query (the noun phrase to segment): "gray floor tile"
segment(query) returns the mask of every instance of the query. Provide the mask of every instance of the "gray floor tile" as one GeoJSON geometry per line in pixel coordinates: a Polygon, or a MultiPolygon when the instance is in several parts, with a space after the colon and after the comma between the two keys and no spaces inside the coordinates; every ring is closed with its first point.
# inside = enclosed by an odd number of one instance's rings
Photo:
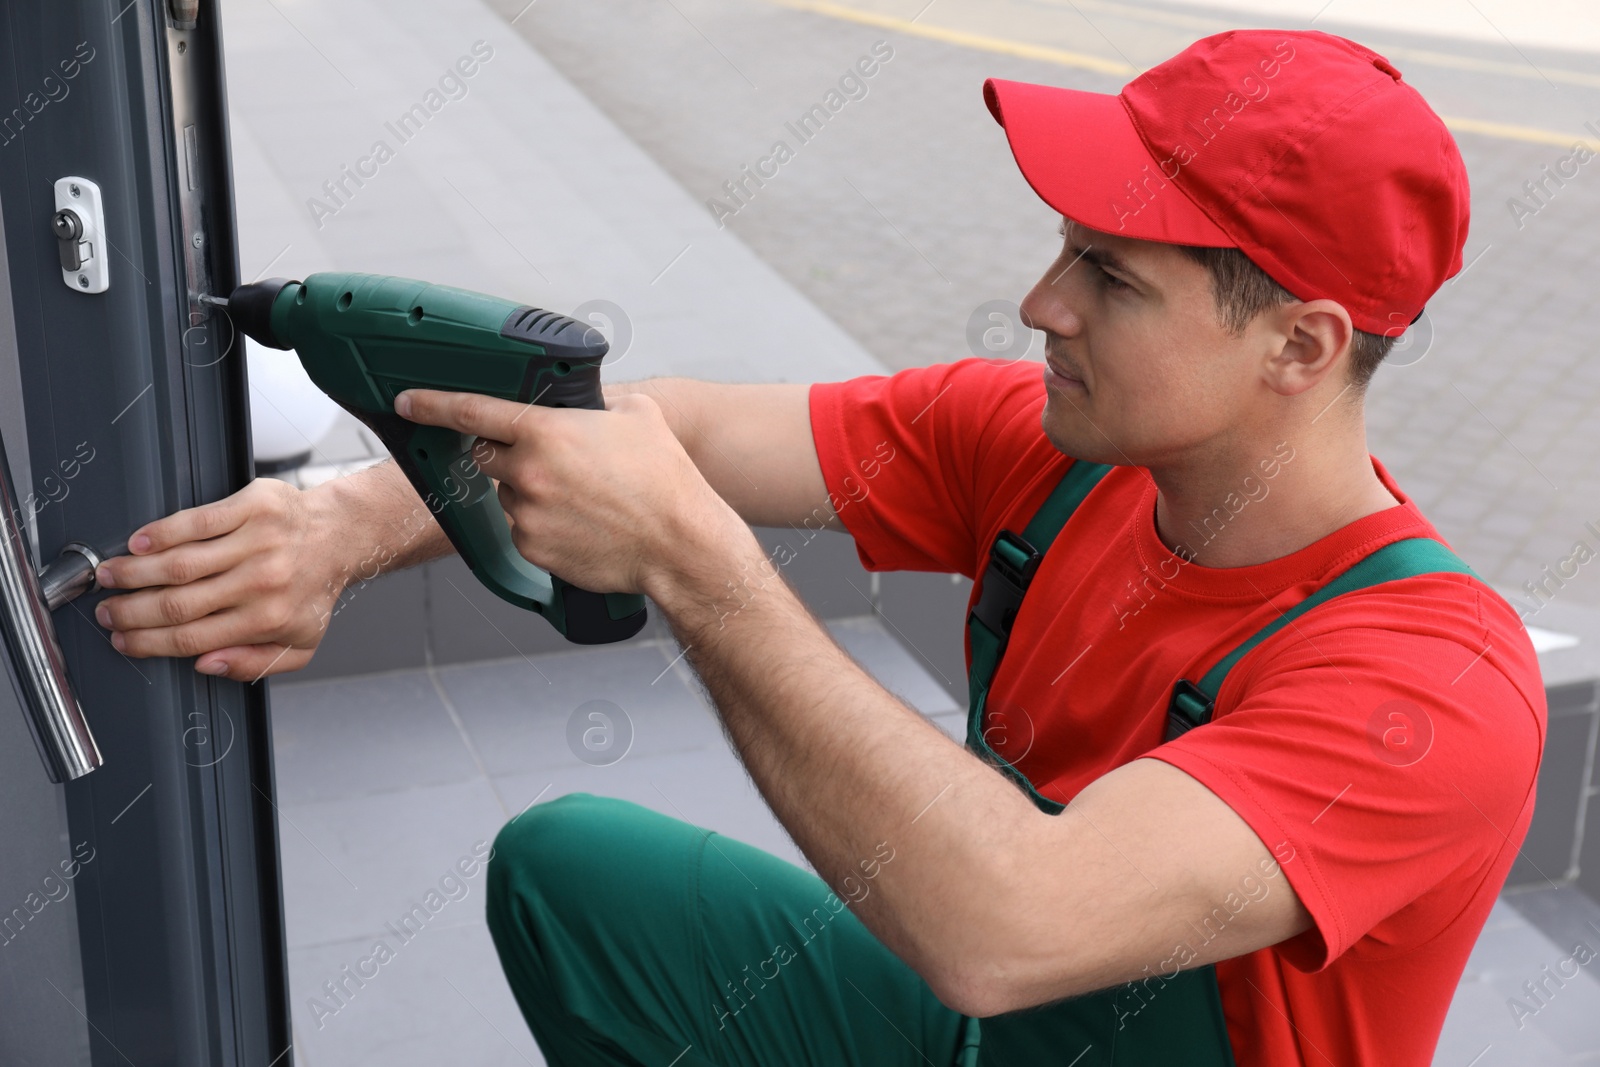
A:
{"type": "Polygon", "coordinates": [[[1480,935],[1468,964],[1467,973],[1486,979],[1512,991],[1518,989],[1524,980],[1537,978],[1541,967],[1554,964],[1570,953],[1571,946],[1559,947],[1502,901],[1496,903],[1495,913],[1507,920],[1492,926],[1487,924],[1480,935]]]}
{"type": "Polygon", "coordinates": [[[713,714],[680,677],[658,645],[639,644],[439,668],[439,678],[492,776],[538,769],[583,768],[577,753],[587,735],[593,749],[621,743],[632,756],[649,756],[700,749],[723,743],[713,714]],[[590,714],[606,715],[606,720],[590,719],[590,714]]]}
{"type": "Polygon", "coordinates": [[[387,674],[301,683],[272,682],[272,713],[279,804],[293,804],[467,780],[479,772],[425,671],[405,671],[387,674]]]}
{"type": "Polygon", "coordinates": [[[1498,986],[1508,1027],[1514,1017],[1524,1024],[1517,1032],[1519,1037],[1536,1031],[1567,1055],[1573,1057],[1600,1058],[1600,1031],[1595,1020],[1600,1017],[1600,983],[1594,976],[1595,968],[1600,966],[1600,959],[1590,954],[1588,964],[1581,966],[1572,958],[1570,949],[1557,949],[1553,946],[1544,963],[1551,971],[1524,976],[1515,989],[1498,986]],[[1546,982],[1537,1000],[1522,987],[1521,981],[1546,982]],[[1537,1014],[1526,1016],[1519,1011],[1513,1016],[1512,997],[1537,1014]]]}
{"type": "Polygon", "coordinates": [[[1462,1067],[1489,1047],[1478,1064],[1565,1064],[1574,1056],[1600,1054],[1600,1032],[1593,1023],[1600,1011],[1600,983],[1592,973],[1600,964],[1599,956],[1583,967],[1568,962],[1563,976],[1560,967],[1572,954],[1572,946],[1559,947],[1503,900],[1497,902],[1472,954],[1450,1010],[1434,1063],[1462,1067]],[[1547,982],[1546,992],[1532,998],[1523,984],[1547,982]],[[1531,1014],[1514,1011],[1519,1001],[1531,1014]],[[1560,980],[1549,980],[1548,973],[1556,973],[1560,980]]]}
{"type": "Polygon", "coordinates": [[[1470,980],[1462,982],[1452,1002],[1433,1062],[1434,1067],[1522,1067],[1554,1067],[1570,1062],[1560,1048],[1532,1026],[1518,1031],[1505,1004],[1505,995],[1488,982],[1470,980]]]}
{"type": "Polygon", "coordinates": [[[1569,948],[1580,943],[1600,950],[1600,905],[1574,886],[1546,888],[1520,891],[1505,896],[1503,901],[1558,946],[1569,948]]]}
{"type": "Polygon", "coordinates": [[[399,922],[417,903],[427,904],[428,891],[438,889],[446,897],[466,893],[463,899],[449,903],[432,921],[443,926],[483,919],[483,871],[464,879],[456,863],[483,856],[507,816],[487,781],[479,780],[280,808],[280,833],[286,900],[287,938],[294,948],[383,933],[386,924],[399,922]]]}
{"type": "Polygon", "coordinates": [[[543,1067],[545,1062],[525,1024],[503,976],[488,930],[480,921],[464,925],[425,927],[405,942],[390,934],[384,939],[393,955],[381,964],[375,957],[375,940],[366,937],[289,953],[293,1025],[302,1056],[298,1067],[437,1067],[442,1063],[478,1067],[543,1067]],[[323,989],[326,982],[343,980],[347,991],[337,1001],[323,989]],[[345,977],[346,966],[362,983],[345,977]]]}

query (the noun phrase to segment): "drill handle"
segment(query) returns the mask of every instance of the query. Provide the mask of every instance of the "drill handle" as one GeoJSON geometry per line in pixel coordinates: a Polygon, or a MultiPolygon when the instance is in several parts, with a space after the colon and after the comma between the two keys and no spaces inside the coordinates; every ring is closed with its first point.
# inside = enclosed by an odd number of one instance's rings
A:
{"type": "Polygon", "coordinates": [[[576,587],[530,563],[515,549],[508,522],[491,481],[472,457],[473,438],[445,428],[416,425],[395,415],[369,417],[366,421],[388,447],[454,547],[478,580],[505,601],[541,614],[573,644],[599,644],[623,640],[640,631],[648,615],[643,596],[637,594],[599,593],[576,587]]]}

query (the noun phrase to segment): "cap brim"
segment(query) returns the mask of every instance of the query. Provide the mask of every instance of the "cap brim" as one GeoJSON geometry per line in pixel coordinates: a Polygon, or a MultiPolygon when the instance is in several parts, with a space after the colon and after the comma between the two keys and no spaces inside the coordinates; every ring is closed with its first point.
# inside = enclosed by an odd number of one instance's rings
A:
{"type": "Polygon", "coordinates": [[[984,84],[984,99],[996,121],[1001,124],[1020,170],[1034,191],[1058,213],[1092,229],[1132,238],[1170,243],[1218,247],[1237,246],[1167,175],[1173,170],[1170,160],[1166,171],[1144,144],[1119,96],[989,78],[984,84]]]}

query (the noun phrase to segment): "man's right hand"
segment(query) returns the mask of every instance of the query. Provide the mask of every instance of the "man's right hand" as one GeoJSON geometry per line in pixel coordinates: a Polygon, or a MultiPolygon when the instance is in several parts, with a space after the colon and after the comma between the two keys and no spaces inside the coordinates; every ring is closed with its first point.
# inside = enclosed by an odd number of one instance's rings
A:
{"type": "Polygon", "coordinates": [[[108,597],[95,609],[100,623],[112,630],[112,644],[129,657],[197,657],[196,670],[245,682],[303,667],[314,656],[339,596],[354,576],[343,559],[347,547],[332,493],[297,488],[272,478],[258,478],[226,499],[175,513],[139,528],[129,540],[130,554],[105,561],[96,573],[100,584],[122,594],[108,597]]]}

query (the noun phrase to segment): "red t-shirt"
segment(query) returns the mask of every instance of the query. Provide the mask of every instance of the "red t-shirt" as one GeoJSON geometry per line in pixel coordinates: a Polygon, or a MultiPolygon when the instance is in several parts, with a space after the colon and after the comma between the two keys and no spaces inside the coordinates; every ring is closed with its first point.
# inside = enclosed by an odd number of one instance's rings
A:
{"type": "MultiPolygon", "coordinates": [[[[1239,661],[1221,687],[1213,722],[1163,744],[1164,718],[1176,679],[1197,680],[1234,647],[1366,553],[1398,538],[1439,535],[1374,458],[1375,472],[1402,504],[1358,520],[1291,555],[1252,567],[1208,568],[1173,555],[1155,533],[1155,484],[1143,468],[1116,466],[1090,494],[1045,555],[1016,621],[988,700],[991,745],[1024,772],[1044,796],[1066,803],[1095,778],[1140,756],[1160,758],[1202,782],[1245,820],[1276,857],[1315,925],[1289,941],[1216,965],[1228,1030],[1240,1066],[1427,1067],[1465,963],[1528,828],[1545,731],[1546,705],[1535,653],[1514,609],[1478,579],[1462,574],[1424,575],[1352,593],[1316,607],[1239,661]]],[[[968,360],[811,386],[810,420],[825,480],[866,569],[959,573],[978,580],[1000,528],[1021,532],[1071,462],[1040,429],[1045,394],[1040,363],[968,360]]],[[[1286,441],[1190,545],[1225,534],[1228,518],[1264,498],[1295,452],[1286,441]]]]}

